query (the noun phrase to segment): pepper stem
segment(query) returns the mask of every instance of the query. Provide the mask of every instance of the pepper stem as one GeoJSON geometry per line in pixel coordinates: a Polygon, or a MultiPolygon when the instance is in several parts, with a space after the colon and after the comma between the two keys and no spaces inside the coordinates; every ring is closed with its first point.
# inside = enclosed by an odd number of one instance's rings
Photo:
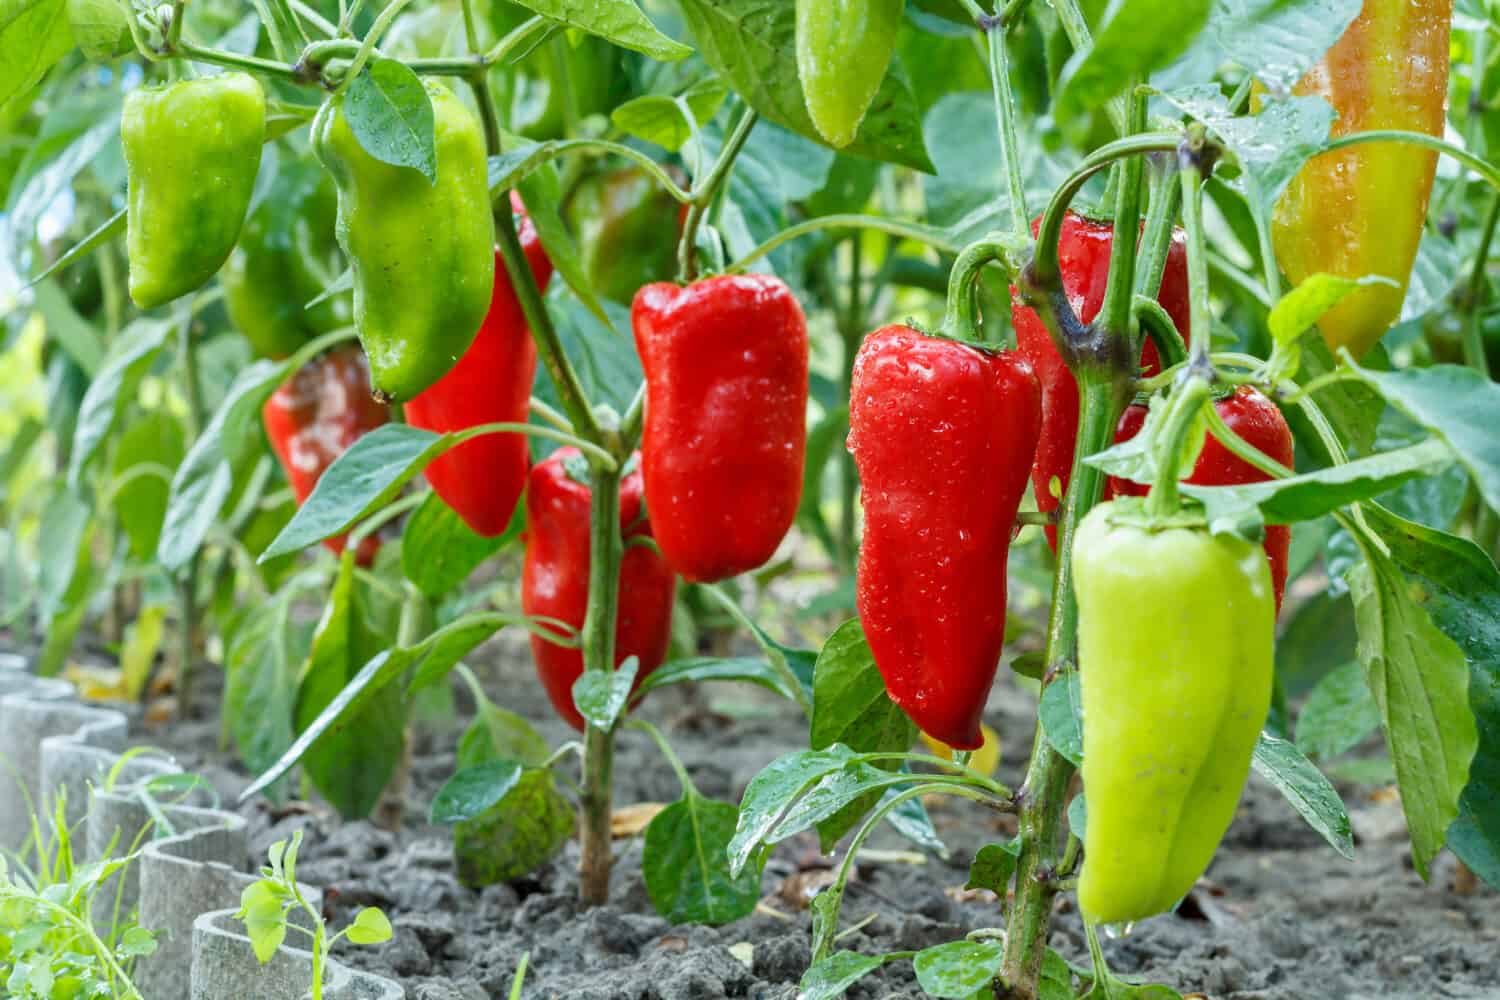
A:
{"type": "Polygon", "coordinates": [[[1005,246],[997,234],[991,234],[965,248],[956,260],[949,277],[946,309],[940,332],[950,338],[972,342],[980,340],[977,330],[977,308],[973,286],[981,270],[992,262],[1005,259],[1005,246]]]}

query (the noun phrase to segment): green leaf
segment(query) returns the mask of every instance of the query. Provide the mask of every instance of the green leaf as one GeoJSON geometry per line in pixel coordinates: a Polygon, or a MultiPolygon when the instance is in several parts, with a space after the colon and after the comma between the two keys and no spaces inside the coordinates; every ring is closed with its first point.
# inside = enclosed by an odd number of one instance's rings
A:
{"type": "Polygon", "coordinates": [[[519,537],[524,524],[524,511],[519,503],[510,525],[502,535],[490,539],[477,534],[433,491],[403,525],[401,554],[403,575],[425,596],[433,600],[442,598],[462,584],[479,565],[519,537]]]}
{"type": "MultiPolygon", "coordinates": [[[[302,761],[306,774],[345,819],[362,819],[373,810],[403,755],[406,709],[400,690],[391,688],[369,696],[357,712],[350,713],[340,730],[324,732],[312,743],[302,761]]],[[[369,660],[387,646],[385,639],[367,625],[366,596],[355,570],[355,552],[348,548],[341,557],[339,570],[321,620],[315,631],[309,658],[298,688],[295,718],[299,732],[310,728],[369,660]]]]}
{"type": "Polygon", "coordinates": [[[1297,717],[1295,741],[1298,748],[1312,757],[1331,758],[1354,748],[1379,727],[1381,720],[1379,709],[1366,683],[1359,663],[1352,661],[1328,673],[1312,690],[1297,717]]]}
{"type": "Polygon", "coordinates": [[[236,916],[243,921],[254,952],[259,962],[264,965],[274,956],[285,938],[287,925],[283,902],[284,894],[276,884],[263,880],[252,883],[244,889],[241,895],[241,907],[236,916]]]}
{"type": "Polygon", "coordinates": [[[1315,830],[1340,854],[1353,861],[1353,841],[1347,812],[1335,789],[1325,776],[1291,743],[1263,731],[1252,756],[1252,768],[1278,790],[1308,823],[1315,830]]]}
{"type": "MultiPolygon", "coordinates": [[[[705,61],[752,107],[769,120],[816,141],[822,141],[806,109],[795,61],[788,55],[795,51],[795,10],[792,2],[768,4],[761,0],[679,0],[683,18],[705,61]]],[[[847,152],[930,172],[933,168],[925,148],[919,108],[898,62],[894,61],[847,152]]]]}
{"type": "Polygon", "coordinates": [[[606,731],[612,730],[625,710],[639,665],[639,658],[631,655],[613,671],[584,670],[573,686],[574,702],[581,715],[593,725],[606,731]]]}
{"type": "Polygon", "coordinates": [[[84,373],[92,378],[103,361],[105,346],[100,332],[78,314],[64,292],[53,280],[40,282],[35,291],[35,305],[45,320],[48,338],[57,342],[67,356],[73,360],[84,373]]]}
{"type": "Polygon", "coordinates": [[[436,457],[463,439],[462,434],[440,434],[403,424],[385,424],[360,437],[329,466],[293,519],[259,557],[260,564],[285,553],[294,552],[345,531],[395,498],[403,486],[436,457]]]}
{"type": "Polygon", "coordinates": [[[1361,10],[1361,0],[1216,0],[1208,25],[1185,55],[1167,71],[1175,79],[1205,79],[1213,75],[1224,62],[1233,62],[1251,72],[1273,92],[1288,92],[1340,36],[1361,10]]]}
{"type": "Polygon", "coordinates": [[[358,911],[354,920],[345,933],[348,940],[357,945],[368,945],[382,943],[391,939],[393,932],[389,919],[380,909],[373,907],[364,907],[358,911]]]}
{"type": "Polygon", "coordinates": [[[969,889],[987,889],[1004,900],[1019,858],[1021,843],[1019,835],[1004,844],[989,844],[980,848],[972,862],[964,888],[969,889]]]}
{"type": "MultiPolygon", "coordinates": [[[[35,162],[45,163],[26,175],[18,172],[8,199],[8,218],[0,227],[0,233],[18,266],[29,259],[32,239],[39,236],[38,225],[60,197],[70,192],[79,175],[97,161],[110,143],[119,143],[120,97],[111,95],[100,106],[103,113],[86,117],[87,127],[74,129],[65,126],[52,131],[53,115],[49,115],[42,134],[30,150],[21,171],[25,171],[35,162]]],[[[70,353],[78,346],[76,339],[88,340],[93,363],[79,358],[80,363],[91,375],[95,374],[103,346],[102,338],[92,328],[86,332],[49,329],[48,336],[57,338],[70,353]]],[[[39,293],[46,288],[46,298],[39,297],[38,304],[47,316],[50,327],[62,311],[55,308],[58,300],[68,301],[55,282],[44,282],[38,288],[39,293]]],[[[68,304],[69,326],[85,325],[85,321],[68,304]]],[[[32,282],[41,282],[40,276],[32,282]]]]}
{"type": "Polygon", "coordinates": [[[611,112],[611,121],[618,128],[639,139],[658,145],[671,152],[679,152],[698,129],[713,119],[727,96],[727,87],[715,76],[697,82],[675,97],[649,94],[625,102],[611,112]]]}
{"type": "Polygon", "coordinates": [[[811,966],[803,975],[799,984],[799,1000],[838,1000],[850,986],[884,964],[887,956],[868,956],[845,950],[835,953],[811,966]]]}
{"type": "Polygon", "coordinates": [[[1076,53],[1064,67],[1056,102],[1058,120],[1066,121],[1099,107],[1125,89],[1134,80],[1145,81],[1153,70],[1164,66],[1186,50],[1207,22],[1212,0],[1181,0],[1165,5],[1156,0],[1111,0],[1089,49],[1076,53]]]}
{"type": "Polygon", "coordinates": [[[619,46],[661,61],[675,61],[691,55],[692,49],[662,34],[640,10],[632,0],[591,0],[583,4],[576,0],[514,0],[520,5],[557,22],[603,38],[619,46]]]}
{"type": "MultiPolygon", "coordinates": [[[[810,749],[819,750],[840,743],[857,752],[906,751],[917,735],[917,728],[889,696],[858,619],[851,619],[836,630],[820,651],[814,668],[814,692],[810,739],[810,749]]],[[[826,852],[873,807],[880,797],[877,790],[853,800],[836,814],[818,824],[821,846],[826,852]]],[[[891,761],[877,765],[886,770],[896,770],[899,762],[891,761]]]]}
{"type": "Polygon", "coordinates": [[[691,791],[656,815],[646,829],[642,860],[642,870],[647,890],[658,913],[672,923],[703,923],[715,927],[749,915],[760,898],[761,871],[758,867],[730,871],[727,849],[738,823],[739,811],[734,804],[707,799],[691,791]]]}
{"type": "Polygon", "coordinates": [[[314,720],[303,725],[293,744],[240,795],[241,802],[271,785],[299,762],[315,742],[326,732],[346,729],[361,710],[386,687],[411,669],[414,674],[408,693],[420,689],[426,673],[426,684],[436,680],[472,649],[513,619],[509,616],[492,613],[480,613],[458,619],[411,646],[386,648],[372,657],[320,712],[314,720]]]}
{"type": "Polygon", "coordinates": [[[96,452],[134,398],[140,381],[150,369],[173,326],[169,322],[140,318],[125,329],[105,362],[90,383],[81,403],[68,465],[68,483],[77,490],[84,472],[96,452]]]}
{"type": "MultiPolygon", "coordinates": [[[[612,326],[610,317],[592,286],[573,237],[561,214],[563,195],[561,179],[555,163],[545,162],[538,165],[515,183],[539,239],[556,271],[586,309],[606,327],[612,326]]],[[[520,137],[505,133],[507,144],[523,141],[520,137]]]]}
{"type": "Polygon", "coordinates": [[[912,960],[918,983],[925,992],[935,997],[971,1000],[979,991],[988,988],[998,974],[1004,958],[1003,942],[959,940],[921,950],[912,960]]]}
{"type": "Polygon", "coordinates": [[[125,9],[117,0],[67,0],[66,7],[73,37],[86,57],[94,61],[105,61],[129,48],[132,44],[125,9]]]}
{"type": "Polygon", "coordinates": [[[1500,436],[1495,433],[1494,421],[1500,410],[1500,386],[1469,367],[1446,365],[1381,372],[1352,365],[1361,380],[1376,390],[1393,406],[1450,445],[1459,462],[1469,471],[1489,508],[1500,511],[1500,436]]]}
{"type": "Polygon", "coordinates": [[[1354,566],[1346,576],[1354,599],[1359,635],[1358,654],[1380,710],[1412,842],[1414,867],[1425,880],[1431,860],[1442,847],[1447,829],[1456,816],[1478,741],[1475,719],[1468,705],[1469,672],[1463,650],[1436,626],[1427,610],[1415,602],[1404,575],[1390,558],[1364,545],[1365,561],[1354,566]]]}
{"type": "Polygon", "coordinates": [[[42,512],[37,541],[39,552],[45,554],[38,569],[37,596],[38,615],[43,625],[62,610],[82,559],[86,559],[85,544],[94,514],[87,504],[64,485],[59,484],[51,490],[50,498],[42,512]]]}
{"type": "Polygon", "coordinates": [[[1057,752],[1076,766],[1081,765],[1083,752],[1081,721],[1081,694],[1079,673],[1072,671],[1057,678],[1043,690],[1039,708],[1039,720],[1048,741],[1057,752]]]}
{"type": "Polygon", "coordinates": [[[1082,841],[1085,837],[1087,822],[1087,807],[1086,796],[1080,792],[1069,803],[1066,813],[1070,834],[1082,841]]]}
{"type": "Polygon", "coordinates": [[[493,760],[459,770],[439,789],[431,805],[429,821],[436,825],[447,825],[477,817],[499,802],[514,788],[521,778],[523,766],[512,760],[493,760]]]}
{"type": "Polygon", "coordinates": [[[1455,454],[1444,441],[1431,439],[1420,444],[1380,453],[1344,464],[1290,477],[1239,486],[1212,487],[1182,484],[1181,491],[1205,504],[1211,520],[1230,517],[1236,511],[1257,507],[1267,524],[1289,524],[1313,519],[1355,502],[1375,498],[1412,479],[1437,474],[1452,466],[1455,454]]]}
{"type": "Polygon", "coordinates": [[[458,768],[469,768],[485,762],[497,760],[513,760],[530,767],[540,766],[550,754],[547,742],[524,718],[485,700],[480,706],[475,718],[461,738],[456,760],[458,768]]]}
{"type": "Polygon", "coordinates": [[[195,441],[174,474],[156,558],[169,573],[183,568],[199,549],[230,493],[234,482],[231,463],[250,438],[249,432],[258,426],[258,412],[285,375],[287,365],[262,360],[240,371],[209,423],[195,441]]]}
{"type": "Polygon", "coordinates": [[[119,955],[132,958],[147,957],[155,953],[158,947],[158,943],[154,934],[148,929],[138,926],[131,926],[126,929],[122,936],[116,950],[119,955]]]}
{"type": "Polygon", "coordinates": [[[777,825],[786,811],[811,787],[827,775],[851,763],[856,755],[845,746],[836,745],[825,750],[797,751],[778,758],[764,768],[750,781],[742,798],[736,833],[728,848],[734,872],[740,871],[759,851],[765,839],[777,825]]]}
{"type": "Polygon", "coordinates": [[[1321,317],[1358,288],[1377,284],[1396,285],[1391,279],[1376,275],[1352,279],[1325,273],[1316,273],[1309,276],[1279,300],[1270,312],[1267,323],[1274,340],[1281,350],[1295,349],[1303,334],[1315,326],[1321,317]]]}
{"type": "Polygon", "coordinates": [[[73,41],[64,0],[0,0],[0,110],[13,100],[26,94],[58,60],[72,48],[73,41]]]}
{"type": "Polygon", "coordinates": [[[1399,518],[1380,507],[1368,506],[1365,518],[1387,547],[1391,557],[1407,577],[1410,597],[1461,649],[1469,670],[1469,704],[1478,723],[1479,745],[1469,770],[1469,780],[1459,804],[1459,815],[1447,831],[1448,845],[1473,871],[1493,887],[1500,888],[1500,750],[1500,573],[1487,555],[1472,542],[1399,518]]]}
{"type": "Polygon", "coordinates": [[[158,546],[168,502],[172,470],[182,461],[186,448],[182,424],[166,411],[154,411],[136,416],[128,422],[118,436],[111,465],[112,507],[129,540],[131,552],[139,559],[146,560],[153,556],[158,546]]]}
{"type": "Polygon", "coordinates": [[[437,158],[435,143],[435,119],[430,97],[420,78],[406,65],[396,60],[374,57],[350,84],[342,100],[342,111],[354,136],[364,150],[381,162],[419,170],[431,183],[436,184],[437,158]]]}

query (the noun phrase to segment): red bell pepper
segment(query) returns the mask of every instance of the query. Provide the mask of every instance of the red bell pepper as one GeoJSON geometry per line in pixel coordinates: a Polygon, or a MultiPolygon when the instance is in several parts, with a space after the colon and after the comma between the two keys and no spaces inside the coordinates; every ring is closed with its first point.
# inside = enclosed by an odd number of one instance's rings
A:
{"type": "Polygon", "coordinates": [[[802,490],[808,389],[808,342],[804,314],[784,282],[765,275],[727,275],[704,279],[684,288],[670,283],[649,284],[636,293],[631,320],[647,383],[643,452],[646,499],[656,524],[656,539],[667,562],[690,582],[712,582],[755,569],[771,558],[795,518],[802,490]]]}
{"type": "MultiPolygon", "coordinates": [[[[263,423],[271,445],[287,477],[299,506],[306,501],[324,471],[358,438],[389,421],[388,407],[371,397],[369,367],[359,344],[348,342],[305,364],[274,392],[262,408],[263,423]]],[[[380,542],[373,534],[362,542],[356,558],[361,565],[371,564],[380,542]]],[[[343,552],[347,535],[326,539],[323,544],[336,554],[343,552]]]]}
{"type": "MultiPolygon", "coordinates": [[[[570,466],[586,475],[587,467],[578,449],[565,447],[531,469],[526,500],[527,522],[522,582],[522,609],[528,616],[550,616],[581,630],[587,609],[590,565],[590,487],[574,478],[570,466]]],[[[616,629],[616,666],[632,655],[639,659],[637,685],[664,660],[670,641],[675,575],[651,544],[630,544],[631,539],[651,537],[653,529],[642,508],[642,476],[638,468],[625,475],[621,485],[620,521],[626,544],[620,571],[620,590],[616,629]]],[[[572,688],[585,667],[580,649],[559,646],[533,633],[530,642],[538,674],[559,716],[582,731],[585,722],[574,705],[572,688]]]]}
{"type": "MultiPolygon", "coordinates": [[[[1033,466],[1032,475],[1037,508],[1044,513],[1055,510],[1066,493],[1073,463],[1081,404],[1077,385],[1037,313],[1016,300],[1011,311],[1019,348],[1034,370],[1042,389],[1043,427],[1033,466]],[[1061,487],[1054,494],[1052,484],[1054,477],[1061,487]]],[[[1093,219],[1070,212],[1064,218],[1059,245],[1059,257],[1065,292],[1081,323],[1092,322],[1102,305],[1107,285],[1113,230],[1112,221],[1093,219]]],[[[1189,303],[1187,283],[1185,234],[1177,229],[1170,244],[1158,298],[1186,341],[1189,335],[1189,303]]],[[[1146,376],[1157,373],[1161,366],[1154,344],[1146,342],[1141,363],[1146,376]]],[[[1046,527],[1048,542],[1056,549],[1056,527],[1046,527]]],[[[1034,235],[1040,225],[1040,217],[1033,222],[1034,235]]]]}
{"type": "MultiPolygon", "coordinates": [[[[1215,408],[1228,427],[1247,442],[1284,466],[1292,467],[1294,463],[1294,442],[1292,433],[1282,413],[1272,400],[1251,386],[1240,386],[1235,392],[1216,401],[1215,408]]],[[[1268,475],[1232,453],[1210,434],[1186,483],[1208,486],[1238,485],[1269,480],[1268,475]]],[[[1265,528],[1264,547],[1270,564],[1276,608],[1280,608],[1287,579],[1287,564],[1291,534],[1291,525],[1270,525],[1265,528]]],[[[1145,406],[1133,403],[1122,416],[1115,434],[1116,444],[1133,438],[1143,425],[1147,411],[1145,406]]],[[[1106,498],[1125,495],[1145,496],[1149,487],[1116,477],[1109,477],[1106,498]]]]}
{"type": "MultiPolygon", "coordinates": [[[[536,349],[521,308],[498,252],[495,258],[496,275],[488,314],[467,351],[444,376],[405,405],[404,414],[409,424],[443,434],[495,422],[526,423],[536,367],[536,349]]],[[[425,475],[432,488],[477,534],[493,537],[505,532],[525,484],[530,457],[526,434],[509,432],[483,435],[465,442],[440,455],[426,467],[425,475]]],[[[523,216],[518,233],[537,286],[545,288],[552,272],[551,263],[520,201],[512,191],[512,209],[523,216]]]]}
{"type": "Polygon", "coordinates": [[[1028,363],[1018,352],[994,353],[896,325],[867,336],[856,357],[852,382],[849,445],[863,485],[864,531],[857,572],[857,607],[871,651],[892,699],[928,734],[960,750],[982,745],[981,716],[998,665],[1004,638],[1008,550],[1041,427],[1041,391],[1028,363]]]}

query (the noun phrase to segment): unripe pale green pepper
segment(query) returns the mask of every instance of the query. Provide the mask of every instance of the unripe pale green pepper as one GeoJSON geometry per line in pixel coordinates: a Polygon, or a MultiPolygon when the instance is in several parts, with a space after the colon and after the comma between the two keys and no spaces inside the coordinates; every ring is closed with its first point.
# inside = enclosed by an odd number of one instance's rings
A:
{"type": "Polygon", "coordinates": [[[1084,860],[1078,890],[1079,908],[1091,923],[1112,923],[1140,919],[1168,910],[1185,895],[1206,868],[1233,817],[1269,707],[1272,682],[1275,602],[1268,560],[1259,545],[1194,527],[1147,528],[1137,500],[1099,504],[1080,524],[1073,549],[1084,730],[1083,786],[1087,804],[1084,860]]]}
{"type": "Polygon", "coordinates": [[[141,309],[156,307],[200,287],[218,271],[233,249],[248,210],[265,136],[265,96],[259,84],[246,73],[226,73],[211,77],[134,90],[126,96],[120,129],[128,179],[127,243],[130,296],[141,309]]]}
{"type": "Polygon", "coordinates": [[[426,83],[434,114],[437,168],[435,184],[416,169],[382,162],[362,148],[335,99],[324,104],[312,125],[313,147],[339,188],[337,236],[354,269],[354,322],[369,360],[374,391],[382,400],[407,401],[437,381],[466,352],[488,310],[494,278],[494,238],[482,124],[446,86],[430,81],[426,83]]]}
{"type": "Polygon", "coordinates": [[[795,30],[797,67],[807,109],[817,132],[834,147],[844,147],[855,139],[859,126],[877,93],[895,49],[903,15],[904,0],[797,0],[795,30]]]}

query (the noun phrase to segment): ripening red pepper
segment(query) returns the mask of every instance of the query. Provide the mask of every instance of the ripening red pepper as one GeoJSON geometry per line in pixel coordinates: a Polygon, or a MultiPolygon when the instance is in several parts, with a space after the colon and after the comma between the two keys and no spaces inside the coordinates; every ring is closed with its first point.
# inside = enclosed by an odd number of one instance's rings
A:
{"type": "MultiPolygon", "coordinates": [[[[262,410],[263,423],[273,450],[284,470],[299,505],[306,501],[324,471],[358,438],[389,421],[388,407],[374,399],[370,393],[369,368],[363,352],[357,343],[345,343],[304,364],[270,396],[262,410]]],[[[356,558],[361,565],[370,565],[380,544],[373,534],[362,542],[356,558]]],[[[337,555],[343,552],[346,534],[324,540],[324,544],[337,555]]]]}
{"type": "MultiPolygon", "coordinates": [[[[1240,386],[1235,392],[1215,401],[1215,408],[1228,427],[1251,445],[1283,465],[1292,467],[1294,463],[1294,442],[1291,430],[1280,410],[1270,398],[1251,386],[1240,386]]],[[[1186,483],[1207,486],[1236,485],[1266,481],[1270,476],[1233,454],[1210,433],[1186,483]]],[[[1268,525],[1265,530],[1264,547],[1270,564],[1276,608],[1280,608],[1287,579],[1287,564],[1291,534],[1291,525],[1268,525]]],[[[1118,443],[1134,437],[1143,425],[1147,411],[1145,406],[1133,403],[1122,415],[1113,440],[1118,443]]],[[[1116,477],[1109,477],[1105,498],[1120,496],[1146,496],[1150,487],[1116,477]]]]}
{"type": "Polygon", "coordinates": [[[723,275],[682,287],[669,283],[648,284],[636,294],[631,321],[648,388],[642,449],[647,504],[656,523],[656,539],[668,564],[690,582],[714,582],[754,569],[771,558],[795,518],[802,491],[808,390],[808,342],[804,314],[784,282],[767,275],[723,275]]]}
{"type": "MultiPolygon", "coordinates": [[[[535,374],[536,350],[522,310],[498,252],[495,257],[496,275],[488,314],[467,351],[444,376],[405,405],[405,417],[411,425],[442,433],[498,422],[526,423],[535,374]]],[[[493,537],[505,532],[525,484],[531,453],[524,433],[495,433],[471,439],[442,454],[428,465],[424,474],[434,490],[477,534],[493,537]]],[[[512,192],[512,209],[523,216],[518,233],[537,286],[544,288],[552,273],[551,263],[518,197],[512,192]]]]}
{"type": "MultiPolygon", "coordinates": [[[[564,447],[531,469],[526,499],[527,521],[522,582],[522,607],[526,615],[553,617],[581,630],[587,609],[590,565],[590,487],[574,476],[587,478],[587,462],[576,448],[564,447]]],[[[675,575],[656,550],[648,544],[630,544],[630,539],[650,537],[653,529],[642,508],[642,477],[638,467],[622,478],[619,519],[626,544],[621,565],[616,633],[616,667],[631,655],[640,659],[636,685],[663,662],[670,642],[675,575]]],[[[572,689],[584,668],[581,650],[557,645],[533,633],[530,644],[540,678],[558,714],[576,729],[582,730],[585,722],[574,705],[572,689]]]]}
{"type": "MultiPolygon", "coordinates": [[[[1013,289],[1012,317],[1019,349],[1034,370],[1042,391],[1043,425],[1031,475],[1038,509],[1043,512],[1055,511],[1067,489],[1073,463],[1081,403],[1075,379],[1058,353],[1040,317],[1030,308],[1020,304],[1013,289]],[[1057,478],[1060,488],[1054,493],[1051,481],[1057,478]]],[[[1063,221],[1058,251],[1065,291],[1080,322],[1091,323],[1101,308],[1107,286],[1113,223],[1068,212],[1063,221]]],[[[1189,303],[1187,282],[1185,234],[1179,229],[1174,232],[1157,297],[1186,341],[1189,335],[1189,303]]],[[[1145,375],[1155,374],[1161,368],[1155,346],[1148,341],[1143,350],[1142,365],[1145,375]]],[[[1056,528],[1046,527],[1048,542],[1056,549],[1056,528]]],[[[1033,221],[1034,236],[1040,225],[1040,217],[1033,221]]]]}
{"type": "Polygon", "coordinates": [[[865,338],[853,367],[849,443],[863,487],[864,531],[857,572],[857,606],[865,634],[890,696],[923,731],[957,749],[977,749],[982,743],[980,719],[1000,657],[1004,638],[1008,551],[1041,426],[1041,391],[1028,363],[1018,352],[995,353],[893,324],[865,338]]]}

